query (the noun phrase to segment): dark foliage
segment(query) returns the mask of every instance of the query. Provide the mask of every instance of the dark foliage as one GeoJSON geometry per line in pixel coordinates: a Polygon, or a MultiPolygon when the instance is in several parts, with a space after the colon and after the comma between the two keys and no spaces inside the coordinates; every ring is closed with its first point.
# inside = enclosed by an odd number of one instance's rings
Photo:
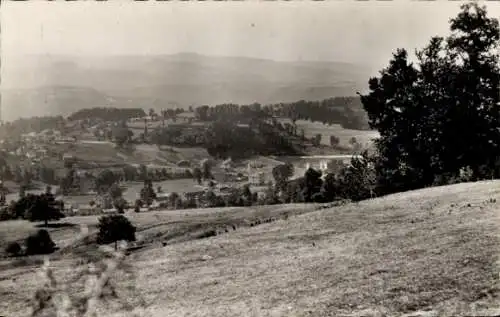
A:
{"type": "Polygon", "coordinates": [[[300,153],[290,141],[289,136],[274,125],[263,121],[254,121],[251,125],[245,126],[241,126],[229,121],[214,121],[205,133],[205,146],[209,154],[213,157],[223,159],[230,158],[241,158],[256,155],[294,155],[300,153]]]}
{"type": "Polygon", "coordinates": [[[434,37],[424,49],[417,52],[418,60],[415,65],[410,62],[406,50],[398,49],[387,67],[380,72],[380,77],[369,79],[370,92],[360,97],[364,108],[368,113],[370,126],[380,132],[381,137],[376,144],[380,159],[375,162],[378,186],[378,191],[382,194],[419,188],[432,185],[437,178],[453,179],[457,177],[461,169],[468,168],[472,171],[471,181],[500,176],[497,162],[500,155],[500,84],[500,72],[498,66],[499,25],[498,20],[487,17],[486,9],[476,3],[464,4],[458,16],[450,21],[451,34],[448,38],[434,37]]]}
{"type": "Polygon", "coordinates": [[[8,244],[5,249],[5,253],[6,253],[10,256],[19,256],[22,250],[22,248],[20,244],[16,242],[12,242],[8,244]]]}
{"type": "Polygon", "coordinates": [[[206,129],[202,126],[197,126],[178,124],[171,124],[167,126],[155,129],[151,132],[150,137],[151,143],[159,145],[184,146],[201,146],[205,144],[205,139],[204,134],[206,129]]]}
{"type": "Polygon", "coordinates": [[[294,168],[293,164],[289,163],[279,165],[273,168],[272,170],[272,174],[275,181],[276,187],[280,190],[284,189],[288,180],[294,173],[294,168]]]}
{"type": "Polygon", "coordinates": [[[133,133],[127,126],[125,122],[120,122],[122,123],[118,126],[114,127],[111,131],[111,135],[112,139],[119,148],[123,148],[127,143],[130,143],[134,134],[133,133]]]}
{"type": "Polygon", "coordinates": [[[201,185],[202,181],[202,177],[203,175],[202,171],[199,167],[195,167],[193,170],[192,175],[193,173],[193,178],[196,180],[199,185],[201,185]]]}
{"type": "Polygon", "coordinates": [[[68,118],[68,120],[76,120],[99,119],[105,121],[121,121],[128,120],[132,118],[142,117],[147,116],[143,109],[139,108],[124,108],[102,107],[96,107],[94,108],[90,108],[82,109],[72,114],[68,118]]]}
{"type": "Polygon", "coordinates": [[[302,192],[305,202],[321,202],[322,199],[320,195],[321,193],[321,189],[323,182],[321,178],[322,173],[311,168],[310,168],[305,172],[302,192]]]}
{"type": "Polygon", "coordinates": [[[97,242],[99,244],[108,244],[114,242],[115,244],[115,250],[117,247],[116,242],[124,240],[127,241],[135,241],[135,235],[136,229],[125,216],[121,215],[111,215],[105,216],[99,218],[97,242]]]}
{"type": "Polygon", "coordinates": [[[56,244],[52,240],[47,230],[41,229],[35,234],[28,237],[25,242],[26,246],[26,255],[43,254],[49,254],[55,251],[56,244]]]}
{"type": "MultiPolygon", "coordinates": [[[[358,97],[353,96],[351,97],[336,97],[319,101],[306,101],[302,100],[290,103],[283,103],[263,106],[257,103],[249,105],[223,104],[212,107],[207,106],[203,106],[195,108],[195,114],[197,119],[201,121],[213,121],[224,120],[234,122],[241,122],[250,123],[274,116],[289,118],[294,122],[297,120],[305,120],[321,122],[327,124],[339,124],[348,129],[368,129],[367,119],[358,97]]],[[[297,134],[295,127],[293,134],[297,134]]]]}
{"type": "Polygon", "coordinates": [[[142,206],[142,201],[140,199],[136,199],[135,201],[134,208],[134,212],[138,212],[136,213],[140,212],[140,210],[142,206]]]}
{"type": "Polygon", "coordinates": [[[140,192],[140,196],[142,201],[146,206],[150,206],[153,202],[153,201],[157,196],[153,186],[152,181],[148,180],[147,179],[144,183],[144,187],[142,188],[140,192]]]}
{"type": "Polygon", "coordinates": [[[209,230],[207,231],[202,233],[196,236],[196,239],[203,239],[212,237],[217,236],[217,234],[216,230],[209,230]]]}
{"type": "Polygon", "coordinates": [[[340,170],[340,171],[337,175],[333,174],[327,176],[322,190],[326,201],[332,201],[338,199],[348,199],[354,201],[358,201],[374,197],[376,184],[375,173],[373,166],[374,158],[368,156],[366,152],[360,158],[354,157],[351,161],[350,165],[340,170]]]}
{"type": "MultiPolygon", "coordinates": [[[[95,180],[95,185],[97,189],[98,193],[105,193],[109,192],[112,187],[117,183],[119,179],[118,175],[117,175],[110,170],[106,169],[107,170],[104,170],[98,174],[95,180]]],[[[114,193],[115,195],[116,193],[116,187],[114,193]]]]}
{"type": "Polygon", "coordinates": [[[127,201],[122,197],[118,197],[114,199],[113,200],[113,205],[115,209],[116,207],[117,212],[123,214],[128,207],[127,201]]]}
{"type": "Polygon", "coordinates": [[[65,217],[62,211],[65,205],[60,201],[56,201],[52,193],[44,193],[39,195],[29,194],[12,203],[9,207],[10,213],[15,219],[20,218],[32,221],[44,221],[46,226],[50,220],[58,220],[65,217]]]}

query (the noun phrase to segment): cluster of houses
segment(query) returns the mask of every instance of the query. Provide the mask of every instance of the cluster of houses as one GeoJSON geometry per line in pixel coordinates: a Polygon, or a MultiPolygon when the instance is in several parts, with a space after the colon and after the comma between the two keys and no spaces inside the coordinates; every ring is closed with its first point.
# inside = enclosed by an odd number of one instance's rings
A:
{"type": "Polygon", "coordinates": [[[69,143],[76,142],[76,138],[73,136],[67,136],[63,135],[59,130],[51,129],[46,129],[38,133],[34,132],[27,133],[21,135],[21,140],[29,144],[36,143],[69,143]]]}
{"type": "MultiPolygon", "coordinates": [[[[38,133],[34,132],[22,134],[19,141],[11,144],[7,146],[9,154],[14,155],[21,158],[25,158],[34,163],[39,162],[43,159],[50,156],[49,150],[47,145],[53,144],[72,143],[76,142],[76,138],[64,136],[57,130],[47,129],[38,133]]],[[[2,147],[6,144],[6,140],[1,140],[0,143],[2,147]]]]}

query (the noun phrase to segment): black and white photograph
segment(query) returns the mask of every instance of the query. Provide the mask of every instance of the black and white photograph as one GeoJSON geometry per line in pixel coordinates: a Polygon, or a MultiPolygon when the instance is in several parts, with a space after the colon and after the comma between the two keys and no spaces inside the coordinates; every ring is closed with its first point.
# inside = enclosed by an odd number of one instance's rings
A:
{"type": "Polygon", "coordinates": [[[500,2],[484,1],[39,1],[1,1],[0,15],[0,317],[383,317],[500,316],[500,2]]]}

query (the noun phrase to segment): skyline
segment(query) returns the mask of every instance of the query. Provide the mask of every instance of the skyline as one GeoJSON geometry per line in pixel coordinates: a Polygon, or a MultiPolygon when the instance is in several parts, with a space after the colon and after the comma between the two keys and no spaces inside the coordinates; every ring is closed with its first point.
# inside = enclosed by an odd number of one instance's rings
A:
{"type": "MultiPolygon", "coordinates": [[[[398,48],[406,48],[411,52],[424,46],[433,35],[448,35],[448,20],[456,15],[462,2],[344,2],[282,2],[278,3],[248,2],[228,3],[152,2],[105,2],[101,3],[83,2],[62,3],[58,2],[5,2],[1,11],[2,41],[2,56],[6,63],[17,63],[15,56],[32,54],[88,56],[105,55],[168,55],[187,52],[205,55],[249,57],[282,61],[330,61],[354,63],[368,63],[378,68],[389,60],[390,54],[398,48]]],[[[500,16],[500,4],[480,2],[487,5],[490,16],[500,16]]]]}

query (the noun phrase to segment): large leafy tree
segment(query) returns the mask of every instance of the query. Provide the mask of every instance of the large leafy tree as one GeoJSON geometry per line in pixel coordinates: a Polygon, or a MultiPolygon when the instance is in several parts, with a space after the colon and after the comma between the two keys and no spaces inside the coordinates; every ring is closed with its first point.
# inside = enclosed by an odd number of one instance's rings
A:
{"type": "Polygon", "coordinates": [[[33,222],[38,221],[43,221],[46,227],[48,225],[48,221],[53,220],[59,220],[65,217],[62,211],[64,207],[58,202],[54,199],[54,195],[49,191],[49,192],[38,195],[29,194],[17,202],[14,208],[19,212],[24,211],[24,217],[33,222]]]}
{"type": "Polygon", "coordinates": [[[105,169],[98,174],[96,178],[95,183],[96,188],[99,193],[104,193],[108,192],[111,187],[118,182],[119,177],[112,171],[108,169],[105,169]]]}
{"type": "Polygon", "coordinates": [[[434,37],[424,49],[416,52],[417,60],[415,64],[410,61],[406,50],[400,49],[395,52],[388,66],[380,72],[380,77],[369,79],[369,94],[361,96],[362,104],[368,115],[371,128],[377,129],[381,136],[376,145],[380,159],[375,162],[380,190],[385,193],[422,187],[433,183],[436,176],[456,175],[461,168],[471,167],[475,179],[500,175],[495,172],[495,165],[500,153],[499,70],[498,65],[499,21],[488,17],[486,8],[474,3],[462,5],[460,14],[450,21],[451,34],[446,38],[434,37]]]}
{"type": "Polygon", "coordinates": [[[136,241],[135,235],[136,229],[126,217],[122,215],[110,215],[108,216],[104,216],[99,218],[99,222],[98,226],[99,230],[97,238],[97,244],[108,244],[114,242],[116,251],[117,247],[117,241],[136,241]]]}
{"type": "Polygon", "coordinates": [[[272,174],[275,181],[276,187],[279,190],[284,190],[290,177],[292,177],[294,173],[294,168],[293,164],[289,163],[285,163],[287,164],[281,164],[277,166],[275,166],[272,170],[272,174]]]}

